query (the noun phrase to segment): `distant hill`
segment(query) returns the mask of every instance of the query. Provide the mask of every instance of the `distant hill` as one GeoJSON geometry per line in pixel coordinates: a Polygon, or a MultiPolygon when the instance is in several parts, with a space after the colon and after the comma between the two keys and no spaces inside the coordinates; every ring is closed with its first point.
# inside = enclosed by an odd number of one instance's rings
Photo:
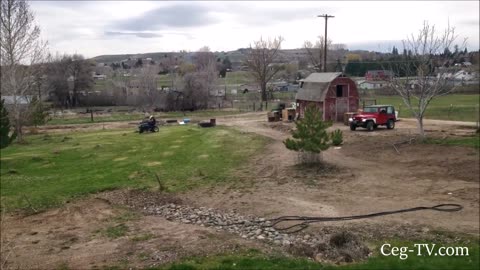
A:
{"type": "MultiPolygon", "coordinates": [[[[170,55],[178,56],[182,55],[187,58],[190,58],[196,52],[153,52],[151,53],[127,54],[101,55],[91,58],[97,62],[107,63],[108,64],[114,62],[121,62],[122,60],[142,58],[143,59],[147,58],[151,58],[155,61],[170,55]]],[[[234,51],[220,52],[213,52],[215,56],[222,59],[228,56],[232,62],[236,62],[243,61],[246,53],[249,49],[243,48],[234,51]]],[[[289,49],[287,50],[281,50],[280,54],[281,56],[289,58],[294,55],[303,54],[303,49],[289,49]]]]}
{"type": "MultiPolygon", "coordinates": [[[[172,55],[176,57],[180,56],[188,61],[196,52],[151,52],[153,53],[130,54],[102,55],[91,58],[98,63],[104,63],[109,64],[113,62],[120,62],[124,60],[143,58],[141,59],[150,58],[155,61],[159,61],[161,59],[172,55]]],[[[300,60],[298,59],[308,57],[305,50],[301,48],[297,49],[285,49],[279,51],[279,57],[281,61],[287,61],[285,62],[300,60]]],[[[222,59],[228,56],[228,57],[232,63],[244,62],[248,48],[241,48],[233,51],[221,52],[214,52],[215,56],[222,59]]],[[[329,61],[336,61],[336,59],[343,59],[347,53],[357,53],[363,56],[362,59],[371,58],[378,53],[357,50],[353,51],[345,50],[339,50],[329,52],[329,61]]]]}
{"type": "MultiPolygon", "coordinates": [[[[191,63],[193,55],[197,52],[150,52],[152,53],[128,54],[106,55],[102,55],[91,58],[98,63],[104,63],[108,65],[113,62],[120,62],[124,60],[130,61],[139,58],[145,59],[146,58],[150,58],[158,63],[162,59],[172,55],[191,63]]],[[[386,53],[364,50],[358,50],[338,49],[340,50],[329,51],[327,62],[334,65],[339,60],[343,63],[347,57],[353,55],[364,61],[369,60],[375,61],[390,56],[390,53],[386,53]]],[[[248,48],[241,48],[233,51],[221,52],[213,52],[217,58],[223,59],[228,57],[234,66],[240,67],[244,61],[249,50],[248,48]]],[[[306,52],[302,47],[298,49],[288,49],[280,50],[278,54],[280,62],[289,62],[309,59],[309,58],[306,52]]],[[[474,62],[477,63],[478,60],[474,62]]]]}
{"type": "Polygon", "coordinates": [[[152,58],[152,60],[157,60],[164,57],[166,55],[173,54],[170,52],[153,52],[153,53],[131,54],[126,54],[106,55],[102,55],[91,58],[92,59],[99,63],[106,63],[108,64],[114,62],[120,62],[123,60],[129,59],[129,58],[133,59],[142,58],[152,58]]]}

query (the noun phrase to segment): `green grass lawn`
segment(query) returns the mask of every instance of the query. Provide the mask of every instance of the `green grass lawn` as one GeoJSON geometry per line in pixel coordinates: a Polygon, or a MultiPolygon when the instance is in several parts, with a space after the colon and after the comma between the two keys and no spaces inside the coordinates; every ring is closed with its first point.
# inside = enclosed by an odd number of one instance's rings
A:
{"type": "MultiPolygon", "coordinates": [[[[467,246],[469,249],[469,256],[448,257],[430,256],[419,256],[409,253],[407,259],[403,260],[399,259],[399,257],[391,256],[376,255],[363,262],[345,265],[339,265],[323,264],[305,259],[270,256],[263,255],[258,252],[248,252],[243,254],[235,255],[216,256],[199,258],[191,258],[179,263],[175,263],[161,268],[151,268],[154,269],[177,270],[193,270],[197,269],[208,270],[231,270],[238,269],[261,270],[285,269],[294,270],[298,269],[333,270],[370,270],[393,269],[403,269],[414,270],[418,269],[433,270],[470,269],[479,269],[479,254],[480,250],[477,242],[477,244],[467,246]]],[[[412,248],[414,243],[402,243],[412,248]]],[[[379,253],[380,247],[379,245],[374,252],[379,253]]],[[[464,246],[466,245],[454,245],[450,244],[445,246],[464,246]]],[[[421,241],[418,243],[425,243],[421,241]]]]}
{"type": "Polygon", "coordinates": [[[232,72],[227,72],[226,78],[228,84],[246,84],[251,83],[254,81],[247,71],[236,71],[232,72]]]}
{"type": "Polygon", "coordinates": [[[220,183],[231,180],[230,172],[263,146],[266,140],[255,135],[242,134],[236,130],[220,127],[203,129],[195,126],[173,126],[161,128],[159,133],[147,134],[140,134],[127,130],[102,131],[79,133],[72,133],[64,135],[33,135],[26,138],[29,143],[25,145],[15,144],[1,150],[0,168],[1,182],[1,201],[4,207],[16,209],[28,206],[25,196],[29,199],[34,208],[41,209],[59,205],[72,198],[99,191],[126,187],[141,188],[158,186],[154,173],[159,175],[164,185],[172,192],[185,190],[199,186],[220,183]]]}
{"type": "MultiPolygon", "coordinates": [[[[203,118],[220,116],[236,114],[240,112],[237,110],[200,110],[195,112],[186,111],[184,115],[181,111],[160,113],[153,113],[157,120],[173,118],[183,119],[185,117],[192,117],[203,118]]],[[[127,121],[136,121],[140,122],[146,115],[143,113],[130,113],[114,112],[107,116],[97,115],[94,114],[94,123],[110,122],[127,121]]],[[[55,117],[51,119],[47,122],[47,125],[81,124],[85,124],[92,123],[89,113],[84,115],[80,116],[55,117]]]]}
{"type": "MultiPolygon", "coordinates": [[[[471,95],[453,94],[435,98],[428,106],[425,118],[432,119],[462,121],[478,121],[479,115],[478,107],[480,102],[480,95],[471,95]]],[[[408,118],[413,117],[412,112],[408,109],[399,96],[378,96],[373,98],[377,100],[377,104],[392,104],[399,112],[399,117],[404,117],[408,118]]]]}
{"type": "MultiPolygon", "coordinates": [[[[223,79],[218,79],[216,84],[223,85],[226,83],[229,85],[246,84],[252,83],[253,81],[252,77],[249,75],[247,71],[234,71],[232,72],[227,72],[226,77],[226,81],[223,79]]],[[[164,75],[158,75],[157,80],[157,86],[159,87],[164,86],[168,86],[168,87],[172,85],[171,78],[170,74],[166,74],[164,75]]],[[[180,75],[176,75],[178,79],[178,77],[180,75]]]]}

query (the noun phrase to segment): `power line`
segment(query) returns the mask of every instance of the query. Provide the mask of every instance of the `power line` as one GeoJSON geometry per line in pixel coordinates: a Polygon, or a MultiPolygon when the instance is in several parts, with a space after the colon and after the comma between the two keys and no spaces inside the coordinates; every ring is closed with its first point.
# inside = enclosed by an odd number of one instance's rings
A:
{"type": "Polygon", "coordinates": [[[324,46],[324,63],[323,68],[324,72],[328,71],[326,69],[327,49],[327,30],[328,18],[334,18],[334,16],[326,14],[322,14],[324,15],[319,15],[316,17],[323,17],[325,20],[325,29],[324,46]]]}

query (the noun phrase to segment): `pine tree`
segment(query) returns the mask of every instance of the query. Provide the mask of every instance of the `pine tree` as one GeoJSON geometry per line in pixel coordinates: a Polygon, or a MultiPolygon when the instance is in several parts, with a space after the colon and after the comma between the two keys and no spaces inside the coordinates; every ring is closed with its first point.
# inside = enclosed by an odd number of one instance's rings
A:
{"type": "Polygon", "coordinates": [[[6,109],[4,105],[4,101],[3,98],[0,102],[0,149],[2,149],[6,147],[16,138],[16,133],[14,132],[11,136],[10,133],[10,123],[8,115],[8,111],[6,109]]]}
{"type": "Polygon", "coordinates": [[[288,138],[284,143],[287,149],[299,152],[303,163],[314,163],[319,161],[321,152],[327,150],[330,146],[330,140],[331,138],[327,132],[327,128],[331,126],[331,122],[322,121],[322,114],[318,108],[315,105],[311,104],[306,109],[304,118],[296,122],[296,130],[292,131],[292,135],[293,139],[288,138]]]}

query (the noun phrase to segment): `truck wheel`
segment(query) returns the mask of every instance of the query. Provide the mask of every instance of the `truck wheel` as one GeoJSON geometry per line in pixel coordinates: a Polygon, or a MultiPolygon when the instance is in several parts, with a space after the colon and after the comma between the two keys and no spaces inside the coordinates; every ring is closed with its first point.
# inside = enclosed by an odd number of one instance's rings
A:
{"type": "Polygon", "coordinates": [[[355,131],[356,129],[356,125],[352,123],[350,125],[350,129],[351,131],[355,131]]]}
{"type": "Polygon", "coordinates": [[[387,128],[388,129],[394,129],[395,125],[394,121],[390,119],[390,120],[387,121],[387,126],[386,124],[387,128]]]}
{"type": "Polygon", "coordinates": [[[367,129],[369,131],[373,131],[374,129],[374,125],[373,121],[371,121],[367,122],[366,130],[367,129]]]}

